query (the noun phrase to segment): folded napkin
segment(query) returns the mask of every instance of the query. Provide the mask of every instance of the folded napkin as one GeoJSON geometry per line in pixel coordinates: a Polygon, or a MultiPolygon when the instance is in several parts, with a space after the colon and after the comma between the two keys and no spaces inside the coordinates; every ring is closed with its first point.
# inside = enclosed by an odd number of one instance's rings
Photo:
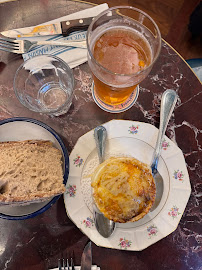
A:
{"type": "MultiPolygon", "coordinates": [[[[29,52],[22,55],[24,60],[31,58],[38,55],[49,54],[57,56],[64,60],[72,68],[73,68],[87,61],[87,49],[70,47],[66,46],[65,47],[61,46],[45,45],[35,46],[35,48],[29,52]]],[[[96,16],[104,10],[108,9],[108,5],[106,3],[90,8],[53,20],[43,23],[44,24],[50,24],[63,21],[75,19],[92,17],[96,16]]],[[[43,40],[60,41],[85,39],[87,31],[79,31],[71,33],[68,37],[64,37],[61,35],[33,37],[26,37],[26,40],[34,41],[43,40]]],[[[2,32],[2,34],[6,33],[6,35],[11,37],[15,36],[20,33],[16,32],[14,28],[13,30],[2,32]]],[[[22,39],[21,37],[17,39],[22,39]]],[[[23,33],[23,30],[20,31],[23,33]]]]}
{"type": "MultiPolygon", "coordinates": [[[[91,270],[100,270],[100,267],[99,267],[95,265],[94,264],[91,268],[91,270]]],[[[79,270],[82,268],[79,266],[75,266],[75,270],[79,270]]],[[[53,268],[55,269],[48,269],[51,270],[58,270],[58,268],[53,268]]],[[[70,269],[71,270],[71,266],[70,269]]]]}
{"type": "Polygon", "coordinates": [[[17,0],[0,0],[0,4],[3,3],[8,2],[15,1],[17,0]]]}

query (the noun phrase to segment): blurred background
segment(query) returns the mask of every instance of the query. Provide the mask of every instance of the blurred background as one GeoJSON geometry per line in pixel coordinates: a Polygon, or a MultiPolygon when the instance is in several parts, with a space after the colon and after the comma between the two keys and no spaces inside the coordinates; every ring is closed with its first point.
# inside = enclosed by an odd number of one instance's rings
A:
{"type": "Polygon", "coordinates": [[[106,1],[100,0],[88,0],[88,2],[98,3],[98,4],[102,3],[107,2],[110,7],[117,5],[130,5],[138,8],[144,11],[150,15],[155,21],[159,27],[163,38],[166,41],[174,48],[179,52],[184,59],[198,58],[202,58],[202,1],[198,0],[110,0],[106,1]]]}
{"type": "MultiPolygon", "coordinates": [[[[136,7],[148,13],[155,21],[159,27],[163,38],[167,42],[185,59],[198,58],[202,58],[202,1],[198,0],[86,0],[82,2],[89,2],[97,4],[108,3],[109,7],[120,5],[128,5],[136,7]]],[[[22,0],[0,0],[0,31],[21,27],[29,26],[45,22],[49,20],[54,19],[66,14],[65,9],[69,7],[68,0],[22,0]],[[39,16],[33,12],[36,5],[40,8],[42,16],[39,16]],[[46,12],[46,8],[51,4],[54,7],[55,13],[46,12]],[[10,14],[10,16],[5,17],[5,13],[10,14]],[[23,14],[23,17],[19,16],[23,14]]],[[[80,0],[71,0],[81,2],[80,0]]]]}

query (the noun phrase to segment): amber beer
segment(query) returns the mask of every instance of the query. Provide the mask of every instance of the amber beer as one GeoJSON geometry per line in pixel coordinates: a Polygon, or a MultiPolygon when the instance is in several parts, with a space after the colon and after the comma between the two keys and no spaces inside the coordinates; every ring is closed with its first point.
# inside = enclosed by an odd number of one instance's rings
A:
{"type": "Polygon", "coordinates": [[[131,94],[136,88],[137,85],[135,85],[128,87],[123,87],[111,86],[105,83],[100,80],[93,74],[93,77],[95,89],[94,89],[99,99],[107,104],[112,105],[116,105],[121,104],[128,99],[128,98],[131,94]]]}
{"type": "Polygon", "coordinates": [[[94,81],[94,90],[96,97],[106,104],[111,105],[118,105],[123,103],[129,98],[133,91],[136,91],[136,87],[150,72],[153,64],[159,55],[161,44],[161,37],[157,26],[153,20],[145,13],[135,8],[122,6],[120,7],[113,7],[103,12],[93,20],[88,30],[87,36],[88,56],[88,62],[92,72],[94,81]]]}
{"type": "MultiPolygon", "coordinates": [[[[134,31],[124,29],[115,27],[117,28],[111,29],[103,34],[96,41],[93,50],[93,55],[96,61],[104,67],[115,74],[126,74],[130,75],[135,74],[142,70],[146,67],[151,63],[151,50],[148,43],[143,36],[134,31]]],[[[115,105],[120,104],[127,100],[131,93],[135,90],[136,86],[133,82],[132,85],[122,87],[122,83],[120,80],[120,85],[115,81],[113,86],[113,76],[111,76],[111,84],[107,84],[105,83],[93,74],[95,86],[95,90],[97,95],[104,103],[115,105]]]]}

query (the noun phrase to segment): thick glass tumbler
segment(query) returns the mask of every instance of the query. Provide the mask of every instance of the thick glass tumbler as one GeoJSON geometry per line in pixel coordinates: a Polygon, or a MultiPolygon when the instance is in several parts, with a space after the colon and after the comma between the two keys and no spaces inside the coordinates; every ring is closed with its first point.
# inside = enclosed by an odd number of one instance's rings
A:
{"type": "Polygon", "coordinates": [[[115,105],[121,104],[127,100],[134,91],[136,91],[136,87],[149,73],[160,52],[161,46],[161,35],[158,27],[151,17],[141,10],[128,6],[118,6],[109,9],[103,12],[94,19],[89,27],[87,34],[88,62],[93,75],[94,83],[94,90],[97,96],[104,104],[115,105]]]}
{"type": "Polygon", "coordinates": [[[74,79],[73,74],[69,66],[61,59],[55,56],[49,55],[42,55],[31,58],[20,65],[15,75],[14,82],[14,87],[15,93],[19,101],[26,107],[31,110],[36,112],[48,114],[54,116],[58,116],[66,113],[69,109],[71,105],[73,96],[74,84],[74,79]]]}

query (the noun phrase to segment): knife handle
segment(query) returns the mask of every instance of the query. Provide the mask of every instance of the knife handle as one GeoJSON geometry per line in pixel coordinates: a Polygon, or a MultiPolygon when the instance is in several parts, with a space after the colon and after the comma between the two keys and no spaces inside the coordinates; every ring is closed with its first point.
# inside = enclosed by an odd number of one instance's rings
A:
{"type": "Polygon", "coordinates": [[[72,32],[76,31],[83,30],[83,31],[88,29],[89,26],[93,19],[92,17],[90,18],[85,18],[73,20],[61,22],[62,34],[63,36],[67,36],[72,32]]]}

